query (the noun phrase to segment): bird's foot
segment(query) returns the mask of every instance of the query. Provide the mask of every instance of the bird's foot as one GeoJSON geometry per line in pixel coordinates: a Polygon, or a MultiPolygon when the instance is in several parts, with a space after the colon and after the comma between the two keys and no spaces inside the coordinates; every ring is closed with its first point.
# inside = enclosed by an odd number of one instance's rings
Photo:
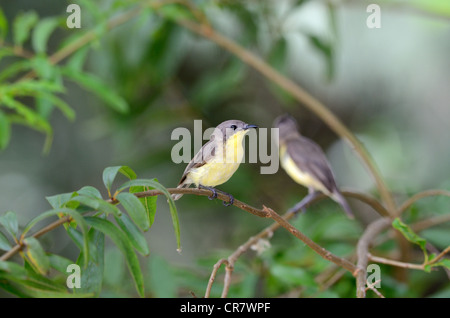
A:
{"type": "Polygon", "coordinates": [[[208,197],[209,200],[212,200],[217,198],[217,193],[216,189],[212,188],[214,187],[209,187],[201,185],[199,185],[198,188],[200,189],[204,189],[208,190],[212,192],[213,193],[209,196],[208,197]]]}
{"type": "Polygon", "coordinates": [[[224,201],[223,200],[223,205],[226,206],[228,206],[233,205],[234,201],[234,198],[231,194],[227,193],[223,193],[227,195],[228,195],[229,199],[229,201],[228,202],[224,201]]]}
{"type": "Polygon", "coordinates": [[[212,194],[211,196],[208,196],[208,199],[212,200],[217,198],[217,192],[219,192],[223,194],[228,196],[229,198],[228,203],[227,201],[223,201],[223,205],[225,206],[229,206],[233,204],[234,202],[234,197],[230,194],[219,190],[212,187],[202,186],[204,185],[199,185],[198,188],[203,189],[211,190],[212,194]]]}

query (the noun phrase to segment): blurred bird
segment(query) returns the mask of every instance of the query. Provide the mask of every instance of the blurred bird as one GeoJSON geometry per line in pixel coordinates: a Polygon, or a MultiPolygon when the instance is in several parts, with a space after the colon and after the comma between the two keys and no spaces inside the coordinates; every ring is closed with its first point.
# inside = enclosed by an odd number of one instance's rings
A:
{"type": "Polygon", "coordinates": [[[297,211],[301,210],[321,192],[328,196],[339,204],[350,218],[354,218],[353,214],[347,202],[337,187],[333,173],[325,155],[321,149],[316,143],[300,134],[298,130],[298,124],[294,118],[286,114],[276,118],[274,122],[274,127],[279,129],[279,150],[281,166],[294,181],[308,188],[308,195],[291,209],[291,211],[297,211]]]}
{"type": "MultiPolygon", "coordinates": [[[[239,120],[229,120],[223,122],[215,128],[209,140],[199,151],[190,162],[187,166],[184,172],[177,188],[188,188],[191,184],[195,184],[198,188],[209,189],[213,194],[208,199],[213,199],[217,197],[217,192],[223,193],[229,197],[229,202],[223,202],[225,206],[233,205],[234,200],[233,196],[227,193],[214,188],[216,186],[224,183],[229,180],[238,168],[243,158],[244,152],[242,142],[249,129],[258,127],[254,125],[247,124],[239,120]]],[[[172,198],[177,201],[183,194],[173,194],[172,198]]]]}

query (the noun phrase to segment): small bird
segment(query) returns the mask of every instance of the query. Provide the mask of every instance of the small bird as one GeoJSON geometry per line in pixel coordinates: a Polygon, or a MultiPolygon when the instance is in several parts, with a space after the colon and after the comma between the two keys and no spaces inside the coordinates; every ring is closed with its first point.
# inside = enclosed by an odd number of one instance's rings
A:
{"type": "MultiPolygon", "coordinates": [[[[193,158],[187,166],[184,172],[177,188],[185,188],[193,184],[200,188],[207,189],[213,192],[209,199],[217,198],[217,192],[221,192],[229,197],[229,202],[222,202],[226,206],[232,205],[234,201],[233,196],[227,193],[214,188],[216,186],[224,183],[229,180],[236,171],[242,161],[244,154],[244,150],[242,143],[245,136],[251,128],[257,128],[256,125],[247,124],[239,120],[227,120],[218,125],[214,130],[209,140],[199,151],[193,158]]],[[[173,194],[172,198],[177,201],[183,194],[173,194]]]]}
{"type": "Polygon", "coordinates": [[[279,129],[279,150],[281,166],[294,181],[308,188],[308,195],[290,210],[295,211],[304,210],[304,207],[321,192],[328,196],[342,206],[347,215],[351,218],[355,218],[347,202],[337,187],[333,173],[326,157],[321,148],[313,141],[301,135],[298,130],[298,124],[294,118],[287,114],[276,118],[274,122],[274,127],[279,129]]]}

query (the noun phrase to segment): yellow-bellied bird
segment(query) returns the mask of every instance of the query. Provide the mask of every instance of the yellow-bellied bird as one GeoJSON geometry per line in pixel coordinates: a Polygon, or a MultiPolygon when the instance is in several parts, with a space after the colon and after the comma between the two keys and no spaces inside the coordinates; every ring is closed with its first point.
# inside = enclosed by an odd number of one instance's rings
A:
{"type": "MultiPolygon", "coordinates": [[[[244,154],[244,149],[242,145],[243,140],[249,129],[258,127],[254,125],[247,124],[239,120],[230,120],[220,123],[214,130],[209,140],[199,151],[189,163],[186,168],[179,183],[178,188],[185,188],[193,184],[200,188],[209,189],[213,194],[208,199],[213,199],[217,197],[217,191],[229,196],[229,202],[222,202],[227,206],[233,204],[234,200],[233,196],[229,194],[214,188],[216,186],[224,183],[229,180],[236,171],[242,161],[244,154]]],[[[183,194],[172,194],[173,200],[178,200],[183,194]]]]}
{"type": "Polygon", "coordinates": [[[279,129],[279,147],[280,161],[281,165],[288,175],[296,182],[308,188],[309,191],[307,196],[290,210],[293,211],[305,210],[303,208],[321,192],[328,196],[341,205],[344,210],[350,218],[353,218],[353,214],[347,202],[340,192],[336,184],[334,176],[329,163],[323,151],[316,143],[300,134],[298,130],[298,125],[295,119],[289,115],[283,115],[276,118],[274,122],[274,127],[279,129]]]}

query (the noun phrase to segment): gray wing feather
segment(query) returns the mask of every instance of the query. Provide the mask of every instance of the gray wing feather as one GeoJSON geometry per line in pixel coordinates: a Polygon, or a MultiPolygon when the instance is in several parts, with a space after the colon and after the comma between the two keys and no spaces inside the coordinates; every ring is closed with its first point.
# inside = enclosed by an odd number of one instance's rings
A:
{"type": "Polygon", "coordinates": [[[214,142],[214,138],[205,143],[202,147],[188,164],[183,174],[179,184],[180,185],[186,180],[188,173],[192,170],[190,169],[198,168],[206,164],[215,154],[217,143],[214,142]]]}
{"type": "Polygon", "coordinates": [[[335,180],[331,168],[325,155],[320,147],[310,139],[297,135],[286,140],[287,151],[289,155],[301,171],[309,174],[322,183],[330,192],[334,192],[337,188],[335,180]]]}

